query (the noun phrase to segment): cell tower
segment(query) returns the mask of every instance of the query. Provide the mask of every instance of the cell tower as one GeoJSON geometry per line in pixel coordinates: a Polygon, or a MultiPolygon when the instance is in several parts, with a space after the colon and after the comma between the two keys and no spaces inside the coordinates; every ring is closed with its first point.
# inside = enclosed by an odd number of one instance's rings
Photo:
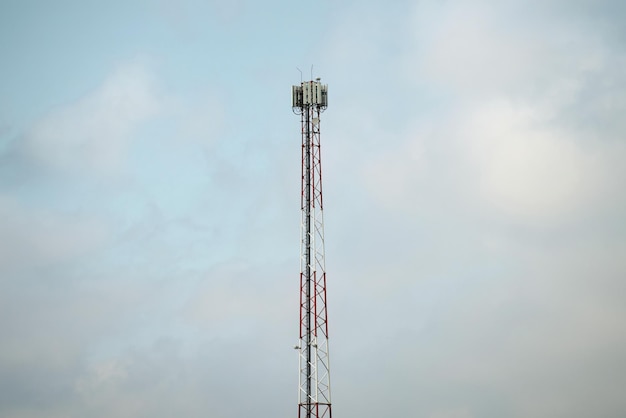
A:
{"type": "Polygon", "coordinates": [[[295,347],[299,353],[299,375],[298,418],[331,418],[330,370],[329,357],[324,236],[320,135],[320,114],[327,108],[327,85],[322,85],[318,77],[315,81],[307,81],[292,87],[292,106],[294,113],[301,115],[302,157],[301,198],[301,241],[300,264],[300,301],[299,344],[295,347]]]}

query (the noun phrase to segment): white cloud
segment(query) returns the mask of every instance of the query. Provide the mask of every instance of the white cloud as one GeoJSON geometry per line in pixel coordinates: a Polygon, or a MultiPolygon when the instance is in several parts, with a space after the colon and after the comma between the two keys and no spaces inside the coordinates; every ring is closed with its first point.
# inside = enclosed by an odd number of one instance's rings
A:
{"type": "Polygon", "coordinates": [[[153,77],[139,64],[131,64],[118,69],[105,80],[101,86],[87,96],[53,110],[35,125],[26,135],[22,144],[23,150],[30,156],[43,163],[56,169],[107,174],[117,173],[123,166],[134,131],[145,121],[159,112],[163,105],[155,89],[153,77]]]}
{"type": "Polygon", "coordinates": [[[533,12],[534,8],[515,3],[497,4],[488,1],[472,2],[455,1],[439,4],[424,2],[415,8],[413,38],[420,53],[420,60],[412,60],[412,67],[420,76],[413,79],[422,82],[422,76],[458,97],[487,98],[504,94],[519,97],[537,99],[551,94],[555,90],[578,84],[582,76],[602,66],[607,50],[600,34],[581,30],[578,24],[564,18],[549,20],[533,12]]]}
{"type": "MultiPolygon", "coordinates": [[[[568,218],[582,207],[598,206],[598,199],[592,199],[604,181],[608,179],[604,172],[609,162],[607,153],[612,150],[603,148],[586,150],[563,130],[540,126],[541,109],[531,108],[516,108],[507,102],[499,101],[470,111],[465,122],[460,123],[459,136],[468,142],[469,156],[478,177],[478,191],[484,199],[509,215],[517,217],[534,219],[546,218],[553,222],[560,217],[568,218]]],[[[605,199],[611,196],[597,196],[605,199]]]]}
{"type": "Polygon", "coordinates": [[[424,121],[432,127],[416,129],[398,146],[369,159],[363,168],[365,185],[384,206],[401,210],[408,213],[435,205],[464,205],[469,210],[484,208],[493,209],[512,219],[535,223],[567,221],[578,218],[581,214],[620,204],[617,192],[623,182],[624,170],[618,160],[620,155],[626,158],[626,148],[616,143],[586,142],[574,137],[570,130],[545,122],[541,107],[517,106],[506,100],[478,103],[462,112],[449,112],[447,125],[432,129],[433,121],[424,121]]]}
{"type": "MultiPolygon", "coordinates": [[[[344,294],[363,326],[353,324],[357,317],[343,311],[334,317],[343,343],[375,328],[377,339],[350,350],[341,344],[334,354],[350,372],[342,374],[355,392],[380,395],[381,404],[367,407],[382,412],[399,397],[421,396],[416,402],[396,407],[404,412],[418,410],[423,416],[510,416],[514,417],[587,416],[602,410],[607,417],[623,415],[624,405],[615,387],[623,387],[623,367],[618,359],[626,343],[617,323],[625,318],[620,296],[624,294],[623,234],[626,175],[622,125],[626,82],[622,74],[624,52],[605,40],[602,27],[579,25],[555,15],[552,22],[529,11],[538,5],[457,2],[420,2],[410,51],[397,61],[370,46],[368,36],[355,35],[342,43],[356,47],[333,55],[339,69],[360,59],[359,50],[374,55],[370,72],[400,99],[390,104],[384,94],[369,102],[371,90],[358,91],[359,74],[341,80],[350,94],[334,101],[342,108],[329,108],[327,119],[335,117],[341,121],[340,147],[333,144],[340,179],[350,176],[354,161],[360,170],[343,185],[344,196],[334,197],[337,206],[347,207],[341,231],[346,237],[339,261],[344,294]],[[361,185],[370,193],[365,199],[359,195],[361,185]],[[377,378],[361,383],[360,376],[377,378]]],[[[398,51],[407,46],[398,38],[398,51]]],[[[346,388],[342,396],[353,396],[346,388]]]]}
{"type": "Polygon", "coordinates": [[[621,204],[618,191],[623,185],[626,174],[617,156],[626,157],[626,149],[616,138],[616,121],[621,120],[623,102],[617,99],[614,89],[599,89],[590,94],[596,79],[608,80],[618,88],[623,87],[613,68],[622,60],[608,51],[600,36],[588,36],[569,22],[557,21],[552,27],[539,19],[532,21],[537,30],[531,31],[527,25],[503,25],[502,21],[525,9],[511,5],[496,7],[486,2],[479,3],[451,2],[444,5],[422,4],[416,8],[414,55],[409,54],[405,62],[411,63],[411,83],[415,86],[436,86],[451,95],[452,104],[421,115],[408,126],[400,144],[365,161],[363,172],[366,185],[383,205],[392,208],[404,208],[408,212],[433,204],[462,205],[472,208],[493,209],[514,220],[542,224],[575,218],[587,212],[621,204]],[[604,107],[604,125],[581,125],[582,121],[599,112],[589,109],[589,100],[604,107]],[[439,17],[433,24],[433,13],[439,17]]]}

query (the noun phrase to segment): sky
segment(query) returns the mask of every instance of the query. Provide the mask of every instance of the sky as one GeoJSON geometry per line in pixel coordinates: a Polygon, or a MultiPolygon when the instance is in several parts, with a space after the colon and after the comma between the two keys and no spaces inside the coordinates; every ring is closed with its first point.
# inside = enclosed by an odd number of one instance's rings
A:
{"type": "Polygon", "coordinates": [[[291,112],[290,86],[317,76],[329,86],[329,106],[321,120],[333,414],[342,418],[393,416],[436,418],[620,418],[626,416],[626,115],[626,4],[617,0],[480,1],[378,0],[319,2],[230,0],[74,1],[0,0],[0,416],[10,418],[152,417],[293,417],[297,414],[298,362],[293,346],[298,340],[300,185],[300,119],[291,112]]]}

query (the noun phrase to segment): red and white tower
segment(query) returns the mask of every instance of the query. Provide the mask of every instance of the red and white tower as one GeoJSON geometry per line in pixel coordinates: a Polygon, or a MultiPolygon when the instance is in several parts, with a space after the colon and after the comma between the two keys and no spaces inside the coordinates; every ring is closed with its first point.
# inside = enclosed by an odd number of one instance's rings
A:
{"type": "Polygon", "coordinates": [[[324,235],[320,131],[320,116],[327,106],[327,85],[322,85],[319,78],[314,81],[301,82],[300,86],[292,86],[292,106],[294,113],[301,115],[302,157],[301,204],[300,297],[299,345],[295,347],[299,353],[299,375],[298,418],[331,418],[330,370],[328,336],[326,279],[324,247],[324,235]]]}

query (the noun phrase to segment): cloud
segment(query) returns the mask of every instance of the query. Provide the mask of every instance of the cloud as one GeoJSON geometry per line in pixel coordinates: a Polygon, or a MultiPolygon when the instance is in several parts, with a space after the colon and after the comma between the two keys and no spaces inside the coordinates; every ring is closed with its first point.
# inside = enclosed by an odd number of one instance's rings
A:
{"type": "MultiPolygon", "coordinates": [[[[341,416],[408,415],[442,418],[624,415],[624,334],[619,332],[625,315],[624,181],[622,41],[587,17],[588,6],[481,2],[405,2],[397,9],[377,1],[333,6],[333,29],[320,49],[333,96],[322,129],[331,351],[335,415],[341,416]],[[545,16],[551,6],[569,13],[545,16]]],[[[0,233],[8,239],[0,247],[1,285],[0,414],[9,417],[132,417],[284,415],[296,412],[297,358],[291,347],[297,338],[299,134],[287,104],[280,119],[267,109],[252,116],[230,93],[228,105],[251,123],[221,129],[219,119],[238,120],[198,88],[192,97],[160,94],[164,83],[144,67],[123,66],[90,94],[48,113],[21,136],[19,164],[35,164],[70,175],[2,185],[0,233]],[[130,184],[116,182],[102,195],[95,184],[128,168],[130,184]]],[[[245,92],[256,91],[249,80],[224,78],[245,92]]],[[[217,50],[210,61],[218,70],[225,57],[217,50]]],[[[186,8],[177,24],[184,24],[191,9],[186,8]]]]}
{"type": "Polygon", "coordinates": [[[21,266],[38,267],[54,265],[69,261],[75,261],[82,256],[94,251],[102,246],[110,236],[108,226],[98,218],[86,216],[80,217],[69,215],[64,215],[54,211],[38,208],[30,208],[11,196],[0,196],[0,232],[4,238],[0,244],[0,271],[4,271],[5,275],[13,269],[21,266]]]}
{"type": "Polygon", "coordinates": [[[380,204],[410,212],[441,204],[448,206],[464,204],[469,212],[483,209],[494,210],[511,219],[525,223],[538,224],[567,222],[592,213],[603,213],[607,208],[623,206],[623,200],[619,192],[624,184],[625,173],[618,156],[626,157],[626,149],[622,144],[613,142],[589,142],[576,136],[570,127],[544,121],[547,116],[540,105],[516,105],[509,99],[502,98],[495,101],[474,102],[472,107],[447,114],[448,124],[435,128],[432,121],[425,121],[424,126],[411,130],[402,144],[369,159],[363,169],[365,184],[380,204]]]}
{"type": "Polygon", "coordinates": [[[192,98],[187,96],[185,100],[176,99],[170,100],[172,102],[169,107],[172,113],[172,118],[177,123],[176,142],[185,144],[194,143],[200,144],[205,146],[217,142],[215,141],[223,135],[225,114],[220,102],[216,100],[213,93],[207,89],[199,89],[192,98]]]}
{"type": "Polygon", "coordinates": [[[159,113],[163,105],[155,88],[153,76],[144,68],[138,64],[132,64],[119,68],[105,80],[101,86],[86,96],[72,103],[63,105],[52,111],[33,126],[26,134],[20,146],[23,153],[44,165],[58,170],[85,173],[114,174],[123,169],[134,133],[145,121],[159,113]]]}
{"type": "Polygon", "coordinates": [[[410,211],[431,201],[442,202],[442,198],[472,207],[496,209],[512,219],[533,223],[555,222],[560,218],[566,220],[610,206],[621,205],[617,191],[623,187],[624,172],[615,155],[626,156],[626,148],[618,142],[617,125],[624,108],[624,100],[611,89],[592,89],[596,79],[605,79],[623,91],[624,77],[615,72],[615,65],[625,57],[610,51],[601,36],[588,36],[569,21],[555,21],[553,27],[538,19],[532,22],[537,26],[533,32],[525,25],[503,26],[501,22],[520,10],[512,5],[497,7],[485,2],[475,5],[462,2],[451,2],[442,7],[424,3],[416,8],[416,56],[421,57],[411,66],[415,86],[424,86],[429,82],[450,93],[454,100],[449,108],[436,107],[407,126],[394,150],[366,160],[363,171],[367,186],[384,205],[405,206],[410,211]],[[588,106],[590,96],[597,107],[604,107],[603,125],[581,125],[580,120],[598,120],[600,113],[588,106]],[[425,22],[425,16],[438,15],[437,23],[425,22]],[[563,28],[563,33],[557,34],[554,28],[563,28]],[[568,48],[569,43],[575,43],[578,48],[568,48]]]}
{"type": "Polygon", "coordinates": [[[565,129],[542,125],[541,120],[544,116],[541,107],[515,107],[505,102],[488,103],[468,113],[465,123],[461,122],[458,135],[467,141],[469,148],[469,158],[478,179],[478,193],[489,203],[511,216],[534,220],[546,219],[550,222],[558,222],[559,218],[567,219],[583,210],[595,210],[602,203],[613,198],[602,186],[615,181],[611,178],[621,173],[620,167],[613,164],[612,156],[615,152],[623,154],[625,150],[620,147],[601,145],[591,146],[582,144],[565,129]]]}
{"type": "Polygon", "coordinates": [[[472,418],[473,416],[468,410],[467,408],[457,408],[453,409],[447,409],[439,411],[433,413],[428,417],[433,418],[472,418]]]}
{"type": "MultiPolygon", "coordinates": [[[[251,326],[266,333],[272,331],[265,328],[267,324],[277,324],[289,309],[297,309],[296,303],[290,304],[289,290],[297,290],[296,286],[289,288],[284,280],[278,280],[274,277],[278,272],[279,277],[289,275],[289,271],[282,265],[270,266],[255,265],[249,261],[220,265],[208,272],[205,279],[189,301],[185,310],[185,317],[193,324],[205,329],[211,329],[213,334],[229,329],[241,329],[241,325],[251,326]]],[[[297,277],[297,270],[291,276],[297,277]]]]}
{"type": "MultiPolygon", "coordinates": [[[[340,154],[324,160],[337,166],[325,169],[339,177],[341,192],[327,200],[330,214],[341,212],[343,223],[339,229],[326,228],[344,240],[327,258],[340,257],[333,269],[342,278],[333,298],[353,303],[335,314],[334,364],[342,370],[343,383],[333,385],[353,406],[364,396],[385,400],[351,413],[404,414],[499,417],[587,416],[599,412],[616,417],[626,409],[615,388],[624,385],[618,358],[626,343],[615,329],[626,313],[615,295],[624,295],[623,237],[625,172],[620,161],[626,157],[621,126],[626,85],[620,67],[625,56],[623,45],[605,29],[617,23],[615,15],[596,16],[593,21],[578,13],[533,14],[534,4],[454,1],[445,3],[419,2],[410,18],[413,33],[392,51],[406,51],[400,57],[375,48],[360,32],[343,44],[363,42],[370,57],[369,80],[356,71],[342,76],[325,120],[334,125],[326,137],[326,151],[340,154]],[[353,347],[351,343],[371,331],[378,340],[353,347]],[[386,92],[371,101],[373,89],[367,83],[383,85],[386,92]]],[[[338,71],[362,58],[357,47],[332,55],[338,71]]],[[[550,2],[550,8],[571,10],[559,2],[550,2]]]]}

